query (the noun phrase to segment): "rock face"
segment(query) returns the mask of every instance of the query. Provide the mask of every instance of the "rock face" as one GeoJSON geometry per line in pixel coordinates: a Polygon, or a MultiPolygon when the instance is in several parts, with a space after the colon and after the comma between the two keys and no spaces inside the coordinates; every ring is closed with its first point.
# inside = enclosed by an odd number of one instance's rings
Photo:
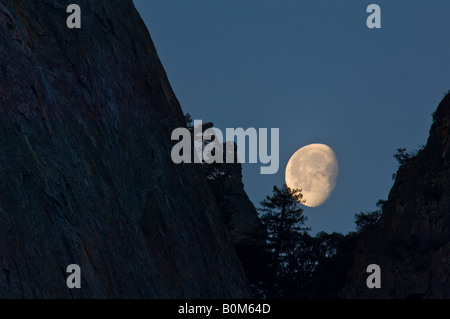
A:
{"type": "Polygon", "coordinates": [[[427,145],[412,158],[399,168],[394,185],[384,206],[382,218],[375,229],[363,233],[356,250],[354,265],[348,276],[348,280],[342,296],[353,298],[450,298],[450,93],[442,101],[434,115],[434,119],[427,145]],[[368,289],[366,285],[366,269],[369,264],[378,264],[381,268],[381,289],[368,289]]]}
{"type": "Polygon", "coordinates": [[[68,29],[66,8],[72,1],[48,0],[3,0],[0,4],[0,298],[237,298],[250,296],[249,286],[209,189],[205,185],[204,175],[200,168],[193,165],[174,165],[169,154],[174,143],[170,139],[173,128],[184,126],[183,113],[167,79],[147,30],[130,0],[79,1],[82,11],[82,29],[68,29]],[[77,263],[82,269],[81,289],[68,289],[66,285],[66,266],[77,263]]]}
{"type": "MultiPolygon", "coordinates": [[[[217,147],[216,151],[222,150],[222,154],[223,163],[214,162],[209,164],[205,161],[200,165],[204,171],[206,179],[211,189],[222,218],[222,220],[227,229],[231,239],[248,279],[252,285],[256,297],[262,297],[261,292],[262,284],[266,282],[271,275],[269,265],[271,261],[270,253],[266,244],[267,234],[266,229],[259,217],[256,209],[245,191],[242,179],[242,166],[237,157],[237,145],[233,142],[217,143],[216,136],[207,130],[213,128],[214,124],[210,122],[202,125],[202,127],[197,127],[196,131],[207,136],[199,148],[202,152],[212,141],[216,141],[214,147],[217,147]],[[233,163],[227,163],[226,159],[230,157],[234,159],[233,163]]],[[[194,127],[190,128],[192,138],[194,138],[194,127]]],[[[193,142],[192,147],[193,151],[196,147],[193,142]]]]}
{"type": "Polygon", "coordinates": [[[222,167],[227,178],[224,181],[225,196],[231,208],[228,212],[228,216],[223,217],[231,238],[247,276],[252,284],[256,284],[269,279],[270,273],[269,265],[271,261],[271,257],[266,243],[267,233],[266,229],[259,218],[256,208],[250,200],[245,190],[242,180],[242,165],[238,162],[231,164],[224,164],[222,167]]]}

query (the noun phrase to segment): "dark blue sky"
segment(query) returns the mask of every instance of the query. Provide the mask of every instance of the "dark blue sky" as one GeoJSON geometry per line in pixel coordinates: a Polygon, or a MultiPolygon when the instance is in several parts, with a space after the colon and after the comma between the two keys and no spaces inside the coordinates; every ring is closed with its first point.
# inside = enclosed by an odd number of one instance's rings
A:
{"type": "Polygon", "coordinates": [[[271,191],[273,186],[284,184],[284,169],[290,157],[297,149],[312,143],[324,143],[333,148],[337,155],[340,170],[336,188],[330,199],[321,207],[303,209],[313,233],[323,230],[329,232],[337,231],[345,233],[354,229],[354,213],[374,210],[377,199],[386,199],[393,183],[392,174],[397,170],[397,161],[392,157],[398,147],[415,149],[426,143],[432,121],[431,114],[450,87],[450,0],[371,1],[349,0],[343,1],[267,0],[133,0],[146,23],[173,88],[185,112],[191,113],[194,118],[212,122],[223,131],[228,127],[280,128],[280,169],[277,175],[259,175],[260,164],[245,164],[243,169],[245,189],[256,206],[271,191]],[[372,3],[380,5],[382,12],[382,29],[371,30],[366,27],[366,7],[372,3]]]}

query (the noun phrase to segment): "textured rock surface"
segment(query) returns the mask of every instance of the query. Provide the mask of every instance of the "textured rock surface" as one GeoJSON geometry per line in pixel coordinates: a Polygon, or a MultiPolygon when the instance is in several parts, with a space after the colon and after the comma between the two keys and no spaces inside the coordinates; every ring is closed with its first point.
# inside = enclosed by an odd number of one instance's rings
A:
{"type": "Polygon", "coordinates": [[[242,181],[242,166],[239,162],[232,164],[224,164],[223,168],[227,177],[224,184],[225,190],[225,196],[229,201],[231,209],[231,215],[225,217],[226,224],[232,240],[247,276],[252,283],[263,281],[268,279],[269,273],[268,265],[271,260],[266,241],[267,233],[265,228],[258,216],[257,211],[244,189],[244,185],[242,181]]]}
{"type": "Polygon", "coordinates": [[[383,215],[377,228],[372,231],[365,232],[357,247],[354,264],[343,292],[344,297],[359,298],[450,298],[450,95],[447,95],[439,106],[434,116],[435,122],[432,126],[427,144],[423,150],[400,167],[387,203],[383,208],[383,215]],[[368,289],[366,285],[366,267],[373,263],[380,265],[381,269],[382,289],[368,289]]]}
{"type": "Polygon", "coordinates": [[[66,8],[72,1],[46,0],[2,0],[0,7],[0,298],[91,298],[95,298],[249,297],[248,284],[209,191],[204,185],[201,169],[192,165],[174,165],[170,159],[172,129],[183,125],[184,118],[161,65],[147,30],[130,0],[76,1],[82,7],[82,30],[69,30],[66,26],[66,8]],[[82,289],[69,290],[66,286],[66,266],[73,263],[82,267],[82,289]]]}
{"type": "MultiPolygon", "coordinates": [[[[205,160],[201,165],[218,207],[224,224],[228,231],[231,240],[235,248],[247,277],[255,289],[262,282],[267,281],[269,275],[270,253],[266,244],[267,234],[266,229],[259,217],[256,209],[245,191],[242,179],[242,164],[238,162],[237,153],[237,144],[229,141],[215,145],[220,146],[217,150],[222,149],[224,162],[208,164],[205,160]],[[233,163],[226,163],[228,157],[234,158],[233,163]]],[[[193,141],[196,133],[208,136],[203,141],[201,148],[202,152],[216,137],[211,132],[206,130],[213,128],[214,124],[211,122],[202,124],[202,127],[189,127],[193,141]]],[[[196,148],[193,142],[192,149],[196,148]]]]}

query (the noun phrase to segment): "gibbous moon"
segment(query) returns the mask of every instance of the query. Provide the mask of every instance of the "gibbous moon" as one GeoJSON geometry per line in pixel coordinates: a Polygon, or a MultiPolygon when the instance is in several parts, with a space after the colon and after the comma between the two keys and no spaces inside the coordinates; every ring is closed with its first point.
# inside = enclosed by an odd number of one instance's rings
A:
{"type": "Polygon", "coordinates": [[[302,189],[303,200],[306,200],[303,205],[310,207],[316,207],[321,205],[329,198],[335,187],[338,173],[338,165],[336,156],[334,152],[329,146],[322,144],[312,144],[299,149],[290,159],[286,168],[285,175],[286,185],[292,189],[302,189]]]}

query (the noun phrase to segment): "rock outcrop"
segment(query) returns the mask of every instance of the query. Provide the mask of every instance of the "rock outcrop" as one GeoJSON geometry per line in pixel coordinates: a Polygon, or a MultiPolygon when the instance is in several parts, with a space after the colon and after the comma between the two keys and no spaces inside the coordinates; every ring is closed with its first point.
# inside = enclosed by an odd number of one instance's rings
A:
{"type": "MultiPolygon", "coordinates": [[[[222,210],[222,216],[246,274],[250,281],[255,287],[270,279],[270,272],[269,265],[272,261],[266,240],[268,235],[265,227],[259,217],[256,209],[245,191],[242,179],[242,164],[236,161],[235,163],[221,165],[221,170],[225,177],[223,180],[223,193],[224,197],[227,202],[227,209],[222,210]]],[[[237,149],[235,145],[235,154],[237,154],[237,149]]]]}
{"type": "Polygon", "coordinates": [[[343,297],[354,298],[450,298],[450,94],[448,94],[440,104],[434,115],[434,120],[426,146],[415,156],[407,160],[399,169],[387,202],[383,207],[383,214],[379,223],[373,230],[363,232],[355,253],[355,259],[343,292],[343,297]],[[367,274],[366,269],[369,264],[378,264],[381,268],[381,289],[368,289],[366,283],[367,274]]]}
{"type": "Polygon", "coordinates": [[[193,142],[191,146],[193,152],[203,152],[206,146],[215,142],[216,151],[222,150],[223,163],[215,163],[207,164],[205,160],[201,165],[222,217],[223,222],[227,229],[245,272],[257,297],[263,297],[262,291],[265,283],[269,280],[271,275],[269,267],[271,260],[269,249],[266,240],[268,235],[265,227],[259,217],[256,209],[245,191],[242,179],[242,166],[237,157],[237,145],[230,141],[223,143],[216,140],[216,136],[211,131],[205,131],[213,128],[214,123],[208,122],[199,127],[189,127],[193,141],[195,137],[194,132],[207,136],[200,145],[196,146],[193,142]],[[235,158],[233,163],[227,163],[227,157],[235,158]]]}
{"type": "Polygon", "coordinates": [[[131,0],[79,1],[82,11],[82,29],[68,29],[66,7],[74,1],[48,0],[3,0],[0,7],[0,298],[237,298],[250,296],[249,285],[229,238],[212,195],[205,183],[203,172],[197,165],[174,165],[169,154],[174,143],[170,139],[172,129],[185,125],[182,111],[167,79],[149,35],[131,0]],[[82,288],[69,290],[66,285],[66,266],[77,263],[82,269],[82,288]]]}

